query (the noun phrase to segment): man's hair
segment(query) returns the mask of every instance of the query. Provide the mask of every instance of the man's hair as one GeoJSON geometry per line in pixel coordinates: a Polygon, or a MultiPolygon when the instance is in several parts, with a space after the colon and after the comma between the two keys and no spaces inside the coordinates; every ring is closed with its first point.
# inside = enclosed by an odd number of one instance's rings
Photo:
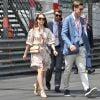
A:
{"type": "Polygon", "coordinates": [[[80,5],[83,6],[83,3],[81,2],[82,1],[74,0],[72,4],[72,9],[74,12],[74,8],[78,8],[80,5]]]}
{"type": "Polygon", "coordinates": [[[57,12],[61,14],[62,14],[62,11],[60,9],[56,9],[55,11],[54,9],[54,14],[57,12]]]}

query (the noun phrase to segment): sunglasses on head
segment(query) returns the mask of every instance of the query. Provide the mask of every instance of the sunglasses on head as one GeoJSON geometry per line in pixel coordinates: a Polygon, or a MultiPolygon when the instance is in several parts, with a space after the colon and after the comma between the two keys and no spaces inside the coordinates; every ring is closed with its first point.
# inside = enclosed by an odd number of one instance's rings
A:
{"type": "Polygon", "coordinates": [[[57,17],[62,17],[62,15],[56,14],[54,15],[57,17]]]}
{"type": "Polygon", "coordinates": [[[42,18],[38,17],[38,20],[43,20],[44,22],[45,18],[42,18]]]}

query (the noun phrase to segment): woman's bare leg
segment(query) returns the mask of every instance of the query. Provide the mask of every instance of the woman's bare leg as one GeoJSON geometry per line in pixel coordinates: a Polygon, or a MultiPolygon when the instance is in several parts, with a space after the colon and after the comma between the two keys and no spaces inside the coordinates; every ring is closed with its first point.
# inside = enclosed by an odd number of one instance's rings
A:
{"type": "Polygon", "coordinates": [[[39,86],[40,90],[44,90],[43,81],[43,68],[39,68],[38,70],[37,79],[39,86]]]}
{"type": "Polygon", "coordinates": [[[40,90],[40,93],[41,97],[47,97],[44,91],[44,83],[43,85],[44,81],[44,76],[45,78],[44,73],[44,72],[43,68],[39,68],[38,71],[38,73],[37,78],[40,90]]]}

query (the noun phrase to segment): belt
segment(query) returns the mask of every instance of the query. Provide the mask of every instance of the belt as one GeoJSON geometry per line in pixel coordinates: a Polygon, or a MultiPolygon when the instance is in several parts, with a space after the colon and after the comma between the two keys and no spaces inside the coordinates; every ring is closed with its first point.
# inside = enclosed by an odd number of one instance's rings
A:
{"type": "Polygon", "coordinates": [[[79,47],[84,46],[84,43],[80,44],[79,43],[79,47]]]}
{"type": "Polygon", "coordinates": [[[59,45],[55,46],[55,47],[59,48],[61,46],[59,45]]]}

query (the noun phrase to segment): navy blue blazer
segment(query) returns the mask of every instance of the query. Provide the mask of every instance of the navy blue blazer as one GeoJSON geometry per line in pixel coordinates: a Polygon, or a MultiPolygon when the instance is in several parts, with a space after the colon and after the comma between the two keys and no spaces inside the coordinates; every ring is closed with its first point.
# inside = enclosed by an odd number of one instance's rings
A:
{"type": "MultiPolygon", "coordinates": [[[[62,26],[62,22],[59,22],[58,27],[58,31],[59,43],[60,43],[59,46],[62,50],[63,48],[63,42],[61,34],[62,26]]],[[[48,23],[48,27],[52,32],[53,34],[53,21],[49,22],[48,23]]]]}
{"type": "Polygon", "coordinates": [[[94,45],[93,40],[93,35],[92,26],[89,24],[87,24],[87,33],[89,42],[91,49],[94,45]]]}

